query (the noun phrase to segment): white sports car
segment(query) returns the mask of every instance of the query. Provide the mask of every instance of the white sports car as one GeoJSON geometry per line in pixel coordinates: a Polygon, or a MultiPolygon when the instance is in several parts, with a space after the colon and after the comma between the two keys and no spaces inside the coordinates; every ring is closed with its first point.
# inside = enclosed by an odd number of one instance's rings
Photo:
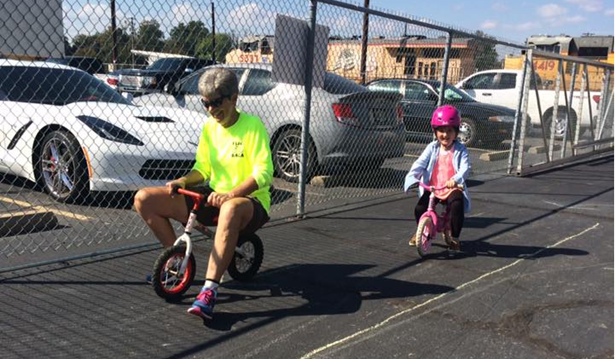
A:
{"type": "Polygon", "coordinates": [[[204,118],[195,117],[195,113],[179,109],[150,108],[137,107],[99,80],[83,71],[62,65],[40,62],[25,62],[10,60],[0,60],[0,172],[14,174],[36,182],[58,201],[73,201],[85,197],[91,191],[128,191],[151,185],[162,185],[168,180],[181,176],[191,168],[204,118]]]}

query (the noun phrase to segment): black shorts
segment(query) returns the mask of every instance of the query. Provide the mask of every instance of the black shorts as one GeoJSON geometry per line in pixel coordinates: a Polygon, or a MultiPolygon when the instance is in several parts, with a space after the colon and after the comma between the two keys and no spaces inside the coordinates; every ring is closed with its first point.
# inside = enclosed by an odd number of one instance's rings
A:
{"type": "MultiPolygon", "coordinates": [[[[239,233],[254,233],[266,223],[270,219],[266,211],[258,199],[251,197],[246,197],[252,202],[254,210],[253,215],[251,219],[246,226],[239,233]]],[[[216,226],[219,214],[219,208],[210,206],[205,203],[201,205],[200,209],[197,213],[197,220],[202,224],[206,226],[216,226]]],[[[188,189],[190,190],[204,195],[206,200],[209,195],[213,190],[209,187],[194,187],[188,189]]],[[[194,202],[190,196],[184,196],[186,205],[188,212],[192,210],[194,206],[194,202]]]]}

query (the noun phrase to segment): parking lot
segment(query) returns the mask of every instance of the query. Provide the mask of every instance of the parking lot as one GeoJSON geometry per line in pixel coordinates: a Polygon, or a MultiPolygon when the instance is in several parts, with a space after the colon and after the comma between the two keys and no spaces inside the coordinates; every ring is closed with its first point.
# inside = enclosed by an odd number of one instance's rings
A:
{"type": "MultiPolygon", "coordinates": [[[[155,247],[77,260],[2,274],[0,325],[5,338],[0,345],[0,357],[114,357],[181,358],[185,357],[298,358],[415,357],[494,358],[610,357],[613,352],[613,156],[527,178],[508,177],[471,181],[474,210],[465,220],[462,253],[451,257],[438,242],[430,257],[422,261],[406,241],[413,226],[409,220],[417,197],[402,195],[338,209],[302,221],[273,224],[259,231],[265,245],[265,262],[258,276],[250,283],[225,282],[213,321],[206,324],[184,312],[202,281],[198,281],[181,303],[164,303],[143,280],[160,250],[155,247]]],[[[199,274],[204,268],[209,245],[199,241],[196,255],[199,274]]]]}
{"type": "MultiPolygon", "coordinates": [[[[11,252],[13,247],[16,251],[3,262],[3,268],[7,268],[61,258],[147,243],[153,241],[148,230],[132,208],[132,192],[102,192],[95,195],[89,200],[79,205],[58,203],[26,181],[8,175],[0,186],[3,225],[4,253],[11,252]]],[[[367,199],[400,194],[404,176],[425,145],[421,143],[406,142],[405,157],[388,159],[380,170],[359,172],[345,171],[316,176],[306,188],[306,210],[310,212],[335,207],[352,201],[347,200],[355,195],[367,199]]],[[[474,173],[489,174],[497,177],[506,172],[509,151],[505,148],[488,149],[474,148],[470,150],[474,173]]],[[[297,206],[297,184],[275,179],[274,203],[272,218],[280,220],[295,215],[297,206]]]]}

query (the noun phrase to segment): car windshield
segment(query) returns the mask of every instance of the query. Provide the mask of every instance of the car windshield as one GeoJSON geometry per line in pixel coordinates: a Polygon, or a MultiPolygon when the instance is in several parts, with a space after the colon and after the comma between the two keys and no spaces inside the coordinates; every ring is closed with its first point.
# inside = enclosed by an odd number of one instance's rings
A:
{"type": "MultiPolygon", "coordinates": [[[[444,97],[446,101],[453,102],[476,102],[472,97],[463,91],[449,84],[447,84],[444,91],[444,97]]],[[[436,83],[433,86],[433,87],[439,95],[440,83],[436,83]]]]}
{"type": "Polygon", "coordinates": [[[150,70],[165,71],[171,71],[180,68],[184,60],[179,58],[164,58],[157,60],[146,68],[150,70]]]}
{"type": "Polygon", "coordinates": [[[125,104],[130,104],[130,102],[100,80],[84,72],[70,69],[63,69],[43,67],[23,66],[0,66],[0,100],[5,100],[19,102],[36,103],[60,106],[76,102],[92,101],[125,104]]]}

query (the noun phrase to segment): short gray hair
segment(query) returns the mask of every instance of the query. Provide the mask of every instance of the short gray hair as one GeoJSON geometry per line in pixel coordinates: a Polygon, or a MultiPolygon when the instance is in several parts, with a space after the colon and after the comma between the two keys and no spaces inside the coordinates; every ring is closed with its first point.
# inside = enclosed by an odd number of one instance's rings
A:
{"type": "Polygon", "coordinates": [[[213,68],[205,71],[201,76],[198,83],[198,88],[201,95],[209,99],[224,97],[229,97],[238,93],[238,81],[234,72],[225,68],[213,68]]]}

